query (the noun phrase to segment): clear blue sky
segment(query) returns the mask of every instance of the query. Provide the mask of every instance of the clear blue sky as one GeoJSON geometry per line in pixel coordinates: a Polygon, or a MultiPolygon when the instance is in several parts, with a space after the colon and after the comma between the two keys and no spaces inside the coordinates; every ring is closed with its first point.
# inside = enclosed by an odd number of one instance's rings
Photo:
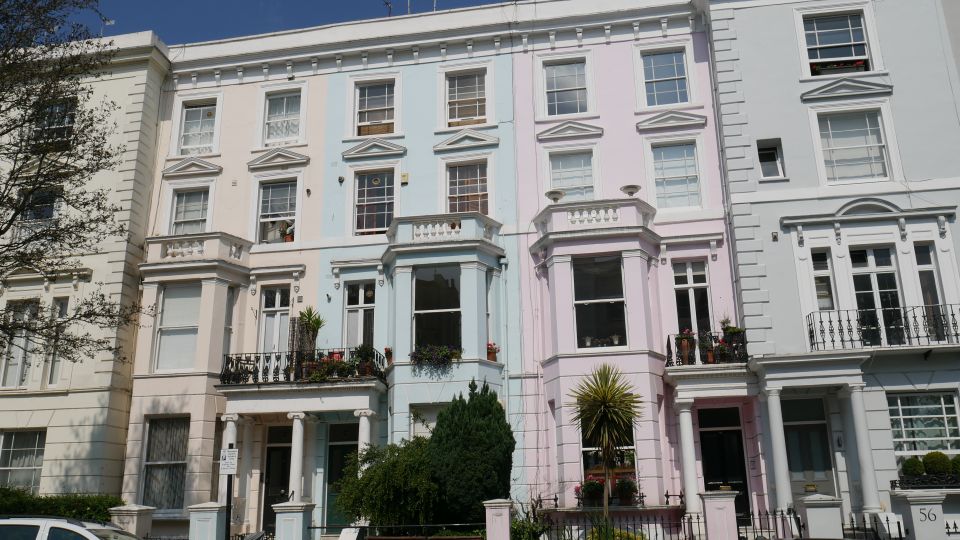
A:
{"type": "MultiPolygon", "coordinates": [[[[100,0],[100,7],[106,17],[114,20],[116,24],[102,28],[104,36],[148,30],[154,30],[166,44],[173,44],[209,40],[315,26],[345,21],[383,17],[388,14],[383,0],[100,0]]],[[[438,9],[452,9],[474,5],[496,3],[505,0],[437,0],[438,9]]],[[[433,0],[410,0],[413,13],[433,10],[433,0]]],[[[407,13],[407,0],[392,0],[394,15],[407,13]]],[[[91,23],[91,31],[100,33],[99,23],[91,23]]]]}

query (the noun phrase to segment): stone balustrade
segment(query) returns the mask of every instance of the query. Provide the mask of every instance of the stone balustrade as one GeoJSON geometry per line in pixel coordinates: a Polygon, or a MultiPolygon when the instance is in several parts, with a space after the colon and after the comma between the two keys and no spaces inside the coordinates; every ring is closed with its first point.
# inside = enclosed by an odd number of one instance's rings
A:
{"type": "Polygon", "coordinates": [[[464,241],[484,241],[499,245],[499,235],[501,224],[490,218],[480,213],[471,212],[469,213],[399,217],[395,218],[387,234],[391,244],[423,244],[464,241]]]}
{"type": "Polygon", "coordinates": [[[242,265],[247,265],[251,242],[247,240],[222,232],[212,232],[148,238],[146,242],[147,250],[147,263],[170,263],[203,260],[222,260],[242,265]]]}

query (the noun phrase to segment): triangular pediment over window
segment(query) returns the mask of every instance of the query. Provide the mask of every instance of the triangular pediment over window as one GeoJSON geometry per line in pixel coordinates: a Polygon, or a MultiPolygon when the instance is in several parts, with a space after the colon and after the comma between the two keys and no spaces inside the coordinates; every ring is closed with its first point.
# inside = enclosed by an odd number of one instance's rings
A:
{"type": "Polygon", "coordinates": [[[801,94],[802,101],[836,98],[868,96],[873,95],[887,95],[892,93],[892,85],[869,81],[846,78],[843,78],[829,83],[801,94]]]}
{"type": "Polygon", "coordinates": [[[491,146],[499,145],[499,138],[475,130],[465,129],[456,133],[452,136],[433,147],[435,151],[443,151],[491,146]]]}
{"type": "Polygon", "coordinates": [[[253,170],[272,168],[281,168],[289,166],[302,166],[309,163],[309,157],[292,151],[287,149],[279,148],[267,152],[260,156],[248,162],[248,169],[253,170]]]}
{"type": "Polygon", "coordinates": [[[599,137],[603,135],[603,128],[587,124],[574,121],[567,121],[539,133],[536,138],[540,141],[544,141],[573,138],[599,137]]]}
{"type": "Polygon", "coordinates": [[[669,128],[686,127],[703,127],[706,123],[706,116],[678,111],[667,111],[639,121],[635,127],[641,131],[669,128]]]}
{"type": "Polygon", "coordinates": [[[162,171],[162,177],[176,177],[205,175],[217,175],[222,171],[222,167],[198,158],[188,158],[175,163],[162,171]]]}
{"type": "Polygon", "coordinates": [[[375,138],[363,142],[343,152],[342,155],[343,159],[352,159],[376,157],[401,156],[406,152],[406,148],[402,146],[383,139],[375,138]]]}

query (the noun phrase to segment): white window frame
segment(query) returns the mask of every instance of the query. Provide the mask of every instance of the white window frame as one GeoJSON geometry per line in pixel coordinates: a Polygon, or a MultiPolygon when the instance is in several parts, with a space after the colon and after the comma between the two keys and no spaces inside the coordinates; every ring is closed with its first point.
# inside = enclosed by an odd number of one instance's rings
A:
{"type": "Polygon", "coordinates": [[[353,170],[351,181],[351,194],[350,198],[351,206],[351,210],[348,215],[351,217],[350,228],[350,234],[355,237],[374,236],[374,237],[385,236],[387,231],[389,230],[390,224],[383,228],[363,229],[357,229],[357,208],[359,204],[358,194],[358,176],[379,172],[390,172],[393,178],[393,210],[391,221],[398,216],[397,203],[401,179],[396,168],[392,167],[378,167],[372,166],[353,170]]]}
{"type": "Polygon", "coordinates": [[[259,94],[260,109],[257,124],[258,128],[255,137],[255,149],[258,150],[307,144],[307,108],[308,84],[306,80],[265,84],[260,87],[259,94]],[[299,92],[300,96],[299,132],[296,138],[267,141],[266,136],[266,123],[268,100],[269,98],[287,94],[293,94],[299,92]]]}
{"type": "Polygon", "coordinates": [[[635,113],[647,113],[656,111],[676,109],[702,108],[697,90],[696,77],[691,74],[694,55],[692,38],[670,38],[653,43],[639,43],[634,45],[633,50],[635,89],[635,113]],[[687,101],[673,104],[653,105],[647,105],[645,86],[646,81],[642,55],[682,51],[684,56],[687,90],[687,101]]]}
{"type": "Polygon", "coordinates": [[[410,338],[411,347],[416,349],[416,333],[417,315],[424,314],[424,315],[444,313],[455,313],[459,314],[460,333],[460,348],[462,349],[465,341],[464,334],[464,322],[463,281],[464,271],[462,265],[455,263],[440,262],[419,265],[412,267],[411,315],[410,338]],[[416,270],[422,268],[447,268],[445,267],[457,268],[458,276],[458,307],[426,310],[416,310],[417,283],[416,278],[416,270]]]}
{"type": "Polygon", "coordinates": [[[162,230],[166,235],[173,235],[173,219],[175,215],[176,193],[183,191],[196,191],[206,189],[208,193],[208,203],[205,227],[203,232],[216,231],[214,219],[215,209],[216,183],[215,178],[190,178],[188,179],[163,179],[161,200],[165,202],[162,207],[162,223],[166,224],[162,230]]]}
{"type": "Polygon", "coordinates": [[[352,238],[351,242],[357,244],[384,243],[388,241],[385,234],[371,234],[357,235],[356,222],[356,189],[356,175],[376,171],[384,171],[389,170],[393,171],[395,185],[394,194],[394,218],[403,214],[401,212],[402,189],[401,160],[383,160],[385,161],[369,162],[349,166],[344,176],[349,183],[350,192],[349,196],[343,198],[343,215],[349,216],[350,221],[346,224],[343,234],[352,238]]]}
{"type": "Polygon", "coordinates": [[[833,250],[828,247],[812,247],[810,251],[811,282],[813,294],[813,303],[818,311],[835,311],[839,310],[839,300],[834,271],[833,250]],[[817,295],[816,280],[820,277],[827,277],[829,281],[831,289],[831,300],[833,304],[832,309],[822,309],[819,305],[819,299],[817,295]],[[813,255],[817,252],[825,252],[828,268],[825,270],[819,270],[814,267],[813,255]]]}
{"type": "Polygon", "coordinates": [[[248,237],[256,242],[250,247],[251,253],[299,249],[303,242],[302,215],[305,197],[304,192],[304,186],[303,171],[299,169],[294,169],[287,171],[277,171],[253,175],[250,190],[250,221],[248,229],[248,237]],[[296,188],[297,204],[294,217],[295,229],[294,241],[269,244],[259,244],[260,189],[262,184],[292,180],[296,182],[296,188]]]}
{"type": "MultiPolygon", "coordinates": [[[[159,365],[159,358],[161,338],[161,333],[167,329],[179,329],[194,328],[194,326],[175,326],[165,327],[163,324],[163,313],[164,299],[167,287],[172,287],[200,285],[200,295],[198,301],[198,305],[202,305],[203,299],[203,283],[199,281],[187,281],[185,282],[172,282],[162,285],[158,291],[157,300],[157,312],[154,318],[155,326],[153,333],[153,342],[151,362],[151,372],[156,373],[182,373],[191,372],[196,369],[196,355],[197,349],[194,350],[194,364],[188,367],[162,368],[159,365]]],[[[197,339],[196,344],[199,345],[199,332],[203,322],[199,316],[195,327],[197,330],[197,339]]]]}
{"type": "MultiPolygon", "coordinates": [[[[59,321],[62,321],[69,317],[70,304],[72,300],[70,294],[57,294],[55,293],[50,300],[50,308],[51,316],[55,318],[59,321]],[[62,306],[65,313],[61,313],[61,306],[62,306]]],[[[57,387],[63,375],[64,364],[63,359],[59,357],[55,349],[50,355],[48,368],[45,378],[47,387],[57,387]]]]}
{"type": "MultiPolygon", "coordinates": [[[[295,316],[294,307],[296,296],[291,283],[281,282],[277,283],[265,284],[257,290],[257,307],[258,311],[256,353],[273,353],[273,354],[290,352],[288,348],[289,340],[289,327],[291,319],[295,316]],[[279,350],[271,351],[265,350],[266,313],[280,315],[286,312],[288,328],[287,335],[277,335],[278,340],[274,342],[279,350]],[[288,306],[282,306],[271,308],[265,308],[265,293],[272,290],[279,297],[279,291],[284,289],[288,290],[288,306]]],[[[264,361],[273,363],[271,358],[264,361]]]]}
{"type": "Polygon", "coordinates": [[[496,126],[494,84],[494,64],[491,60],[481,62],[468,62],[453,64],[441,64],[437,69],[437,117],[438,121],[436,133],[447,133],[461,131],[465,129],[478,129],[496,126]],[[484,72],[485,80],[486,113],[484,122],[476,124],[452,127],[448,126],[449,120],[447,76],[484,72]]]}
{"type": "Polygon", "coordinates": [[[878,34],[875,19],[873,4],[868,0],[856,0],[825,3],[820,1],[815,6],[794,8],[795,29],[800,63],[800,74],[801,80],[827,81],[834,79],[874,75],[885,70],[877,38],[878,34]],[[815,76],[811,74],[803,22],[806,17],[819,16],[840,15],[859,11],[862,15],[867,46],[867,53],[871,67],[870,71],[815,76]]]}
{"type": "Polygon", "coordinates": [[[576,52],[554,52],[538,54],[535,60],[535,84],[536,122],[550,122],[599,117],[596,100],[597,88],[593,72],[593,62],[591,50],[581,50],[576,52]],[[546,65],[578,60],[585,62],[585,72],[587,96],[587,112],[552,115],[548,115],[548,101],[546,95],[546,65]]]}
{"type": "Polygon", "coordinates": [[[345,133],[343,142],[360,141],[375,138],[382,138],[386,139],[403,137],[402,110],[402,77],[400,71],[385,71],[372,74],[350,76],[347,81],[346,103],[345,110],[350,112],[345,119],[345,133]],[[392,133],[375,135],[358,135],[358,86],[393,81],[394,85],[394,128],[392,133]]]}
{"type": "Polygon", "coordinates": [[[814,146],[818,174],[821,186],[843,186],[853,184],[885,182],[902,182],[904,177],[901,163],[899,157],[900,151],[892,124],[892,114],[888,98],[881,98],[840,103],[813,105],[808,109],[811,132],[814,146]],[[834,181],[828,179],[826,169],[824,151],[820,138],[819,119],[821,115],[826,114],[853,112],[868,112],[876,110],[879,114],[879,119],[886,152],[887,177],[881,178],[869,178],[834,181]]]}
{"type": "Polygon", "coordinates": [[[41,455],[41,463],[39,467],[2,467],[0,470],[8,471],[21,470],[33,470],[39,473],[36,491],[33,490],[33,486],[31,486],[31,491],[35,496],[39,490],[40,484],[42,480],[43,462],[45,458],[45,451],[47,430],[43,428],[30,428],[26,429],[12,429],[4,431],[0,431],[0,453],[2,453],[2,448],[5,444],[8,436],[16,437],[16,433],[43,433],[44,441],[43,447],[33,447],[35,457],[38,449],[41,455]]]}
{"type": "Polygon", "coordinates": [[[624,262],[626,257],[623,252],[615,252],[611,253],[585,253],[572,256],[570,260],[570,295],[571,303],[570,307],[573,321],[573,336],[575,348],[578,352],[583,351],[613,351],[626,350],[634,345],[631,339],[629,310],[627,304],[627,285],[625,279],[626,272],[624,262]],[[605,347],[585,347],[579,340],[579,331],[577,327],[577,316],[576,309],[577,305],[581,305],[605,303],[613,303],[618,301],[622,306],[624,314],[624,343],[619,345],[613,345],[605,347]],[[620,258],[621,290],[622,296],[618,299],[607,299],[577,300],[575,284],[576,280],[574,266],[576,259],[594,259],[614,256],[620,258]]]}
{"type": "Polygon", "coordinates": [[[648,202],[657,208],[658,217],[694,212],[703,209],[709,201],[705,186],[708,181],[704,165],[704,149],[706,149],[701,132],[692,133],[688,132],[661,136],[649,136],[643,138],[643,142],[645,155],[648,193],[650,194],[648,202]],[[655,167],[653,149],[658,146],[666,146],[675,144],[691,144],[695,146],[698,176],[698,186],[700,194],[700,204],[696,206],[661,208],[657,206],[655,167]]]}
{"type": "MultiPolygon", "coordinates": [[[[586,152],[590,152],[592,156],[593,196],[591,200],[598,200],[603,198],[601,169],[600,150],[599,142],[595,141],[590,143],[578,142],[571,142],[540,145],[542,185],[542,194],[554,189],[552,182],[552,175],[551,156],[558,154],[572,154],[586,152]]],[[[570,201],[561,199],[561,203],[570,201]]]]}
{"type": "MultiPolygon", "coordinates": [[[[711,293],[710,262],[709,258],[693,258],[689,259],[670,259],[670,281],[673,292],[674,307],[676,311],[676,291],[683,290],[687,292],[687,301],[692,315],[690,331],[696,336],[703,332],[712,332],[713,328],[702,329],[697,327],[696,301],[694,295],[694,289],[707,289],[708,315],[711,324],[716,324],[718,319],[714,316],[715,306],[714,298],[711,293]],[[694,283],[692,265],[701,261],[704,265],[705,283],[694,283]],[[687,279],[687,284],[675,284],[673,264],[684,265],[687,279]]],[[[677,328],[677,334],[684,332],[684,328],[677,328]]],[[[678,323],[679,315],[678,310],[675,319],[678,323]]]]}
{"type": "Polygon", "coordinates": [[[762,139],[755,142],[755,147],[757,154],[757,169],[759,173],[758,182],[767,182],[780,181],[788,179],[785,170],[783,151],[782,140],[778,139],[762,139]],[[776,151],[776,162],[778,173],[772,176],[764,176],[760,158],[760,151],[772,149],[776,151]],[[774,140],[779,140],[782,142],[772,145],[769,143],[774,140]]]}
{"type": "Polygon", "coordinates": [[[377,288],[376,279],[364,279],[346,282],[343,287],[343,299],[344,313],[342,333],[343,338],[342,343],[349,344],[349,339],[347,322],[349,318],[348,314],[354,311],[358,312],[358,332],[361,338],[365,332],[363,312],[367,310],[373,311],[374,315],[374,330],[376,327],[376,304],[377,288]],[[350,305],[349,301],[348,288],[355,285],[360,287],[358,294],[359,303],[350,305]],[[363,296],[364,292],[367,287],[373,288],[375,297],[372,303],[365,302],[363,296]]]}
{"type": "MultiPolygon", "coordinates": [[[[902,396],[912,397],[929,396],[940,396],[942,415],[936,418],[944,419],[946,429],[946,419],[950,416],[945,412],[944,397],[948,396],[953,399],[954,410],[954,416],[960,424],[960,400],[958,400],[956,389],[940,391],[930,389],[922,392],[907,392],[887,391],[887,398],[897,397],[897,409],[901,416],[894,417],[890,414],[890,422],[891,436],[895,444],[901,442],[931,440],[938,440],[943,439],[947,441],[952,441],[960,443],[960,437],[953,438],[949,437],[933,439],[895,439],[894,434],[893,419],[902,419],[902,405],[898,399],[902,396]]],[[[908,457],[913,456],[920,457],[934,450],[894,450],[895,457],[908,457]]],[[[951,456],[960,454],[960,449],[944,449],[939,451],[951,456]]],[[[914,418],[933,418],[929,416],[924,417],[915,416],[914,418]]],[[[890,407],[888,401],[888,413],[890,407]]]]}
{"type": "MultiPolygon", "coordinates": [[[[12,343],[8,343],[6,347],[0,350],[0,392],[15,390],[21,390],[30,387],[36,378],[32,365],[35,360],[36,353],[30,353],[30,345],[24,345],[28,350],[21,350],[12,343]],[[23,355],[18,366],[20,383],[3,387],[2,382],[5,377],[9,355],[17,353],[17,350],[23,355]]],[[[27,296],[20,298],[11,298],[5,303],[4,310],[10,309],[15,304],[36,303],[38,315],[43,313],[43,302],[39,296],[27,296]]],[[[22,337],[28,341],[33,333],[28,331],[24,334],[18,334],[13,338],[16,340],[22,337]]]]}
{"type": "MultiPolygon", "coordinates": [[[[452,166],[482,162],[487,162],[487,187],[488,209],[486,216],[492,218],[496,217],[496,189],[495,185],[496,169],[496,162],[493,152],[471,152],[446,156],[441,156],[438,160],[437,178],[439,179],[437,204],[438,214],[450,214],[449,207],[448,186],[449,188],[448,167],[452,166]]],[[[395,204],[395,216],[396,214],[396,202],[395,204]]]]}
{"type": "Polygon", "coordinates": [[[220,154],[220,143],[221,125],[223,114],[223,92],[213,92],[199,92],[177,94],[174,98],[170,143],[169,157],[214,157],[220,154]],[[215,101],[215,125],[211,152],[203,154],[185,154],[181,152],[180,146],[184,117],[184,110],[186,106],[192,106],[201,104],[208,101],[215,101]]]}
{"type": "MultiPolygon", "coordinates": [[[[138,499],[142,505],[144,499],[146,480],[147,458],[149,450],[149,423],[155,420],[168,420],[186,418],[188,422],[187,442],[188,446],[186,461],[182,462],[177,461],[171,462],[150,462],[150,464],[171,464],[184,463],[186,467],[185,476],[189,476],[190,472],[188,467],[191,456],[189,447],[190,441],[190,432],[189,425],[193,418],[189,413],[185,414],[153,415],[144,417],[143,427],[141,455],[139,470],[140,474],[139,479],[138,499]]],[[[165,516],[179,516],[186,512],[186,508],[180,509],[157,509],[154,515],[165,516]]],[[[184,502],[186,502],[186,491],[184,494],[184,502]]],[[[185,479],[185,489],[187,484],[185,479]]]]}

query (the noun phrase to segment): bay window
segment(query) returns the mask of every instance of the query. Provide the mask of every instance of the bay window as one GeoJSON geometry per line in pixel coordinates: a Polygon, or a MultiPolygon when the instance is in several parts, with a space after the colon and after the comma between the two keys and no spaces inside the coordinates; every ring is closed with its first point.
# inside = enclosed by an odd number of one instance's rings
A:
{"type": "Polygon", "coordinates": [[[575,258],[572,263],[574,282],[574,305],[576,317],[576,332],[577,344],[580,348],[623,346],[627,345],[625,315],[625,307],[621,256],[607,256],[575,258]]]}
{"type": "Polygon", "coordinates": [[[186,477],[186,467],[190,418],[185,416],[176,418],[152,418],[147,421],[146,449],[143,469],[142,504],[161,510],[182,509],[183,505],[186,477]]]}
{"type": "Polygon", "coordinates": [[[186,369],[193,367],[196,351],[199,320],[201,284],[187,284],[185,285],[169,285],[163,288],[157,338],[157,347],[155,365],[157,370],[186,369]]]}
{"type": "Polygon", "coordinates": [[[460,268],[457,266],[417,267],[414,272],[414,345],[442,345],[455,348],[461,348],[460,276],[460,268]]]}
{"type": "MultiPolygon", "coordinates": [[[[635,466],[636,460],[633,429],[630,429],[626,438],[617,445],[614,462],[610,471],[612,479],[623,477],[633,479],[636,473],[635,466]]],[[[604,472],[601,458],[599,442],[592,438],[581,432],[581,446],[583,469],[585,479],[591,476],[603,478],[604,472]]]]}

